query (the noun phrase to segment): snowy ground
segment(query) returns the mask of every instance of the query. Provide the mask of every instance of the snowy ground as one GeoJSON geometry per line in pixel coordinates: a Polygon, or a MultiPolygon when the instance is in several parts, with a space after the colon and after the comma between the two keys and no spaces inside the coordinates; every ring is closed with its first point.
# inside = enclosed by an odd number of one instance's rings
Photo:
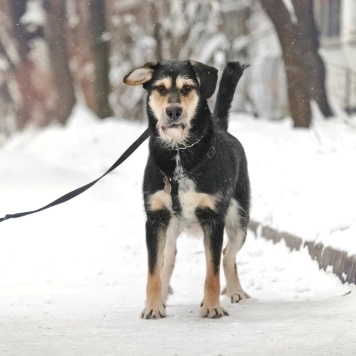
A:
{"type": "MultiPolygon", "coordinates": [[[[356,291],[354,287],[342,284],[330,273],[320,271],[305,251],[290,253],[283,244],[275,245],[250,233],[244,247],[238,255],[238,263],[243,285],[253,298],[238,305],[231,305],[226,298],[221,300],[231,316],[216,320],[199,319],[198,312],[203,290],[204,270],[204,257],[201,239],[184,236],[179,240],[177,264],[172,283],[175,292],[168,303],[166,319],[155,321],[140,320],[139,314],[143,306],[146,274],[146,255],[144,239],[144,219],[141,191],[142,172],[148,152],[145,143],[124,165],[86,193],[73,201],[39,214],[0,224],[0,355],[268,355],[352,355],[356,353],[356,291]]],[[[280,124],[257,121],[241,116],[233,116],[231,130],[244,144],[248,155],[253,193],[252,217],[256,220],[312,240],[319,240],[355,254],[356,198],[356,176],[354,160],[356,153],[356,129],[340,120],[336,123],[317,122],[317,131],[293,131],[288,122],[280,124]]],[[[30,131],[17,135],[0,147],[0,215],[38,208],[62,194],[99,176],[144,129],[142,125],[110,120],[100,122],[91,117],[83,108],[78,108],[67,128],[53,127],[40,132],[30,131]]]]}

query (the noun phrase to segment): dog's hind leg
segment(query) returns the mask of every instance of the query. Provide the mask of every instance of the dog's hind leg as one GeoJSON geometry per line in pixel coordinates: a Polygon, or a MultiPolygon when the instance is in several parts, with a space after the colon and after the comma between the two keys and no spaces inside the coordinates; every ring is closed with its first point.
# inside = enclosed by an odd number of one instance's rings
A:
{"type": "Polygon", "coordinates": [[[179,221],[177,218],[173,217],[170,221],[167,229],[166,236],[166,241],[164,253],[164,259],[162,271],[161,276],[161,284],[162,298],[164,303],[168,300],[168,295],[171,290],[170,284],[170,280],[174,269],[177,251],[176,247],[176,243],[177,239],[181,232],[179,221]]]}
{"type": "Polygon", "coordinates": [[[147,319],[158,319],[166,316],[166,307],[163,302],[161,292],[162,288],[161,283],[161,274],[165,244],[167,227],[169,219],[166,215],[164,210],[160,212],[157,212],[148,216],[146,223],[146,240],[148,255],[148,271],[146,293],[146,302],[145,307],[141,315],[142,318],[147,319]]]}
{"type": "Polygon", "coordinates": [[[222,292],[231,298],[231,303],[237,303],[241,300],[249,298],[249,295],[242,289],[239,278],[238,273],[236,261],[236,254],[240,249],[242,245],[239,241],[243,239],[245,234],[244,230],[240,230],[236,233],[231,231],[227,232],[229,240],[226,246],[223,251],[223,264],[224,272],[226,280],[226,287],[222,292]]]}
{"type": "Polygon", "coordinates": [[[249,298],[249,295],[242,289],[239,278],[236,261],[236,255],[243,245],[246,238],[246,230],[240,226],[240,221],[238,213],[239,209],[237,202],[233,200],[230,206],[228,215],[226,221],[226,230],[228,238],[228,242],[223,251],[223,265],[226,282],[226,287],[223,291],[223,293],[230,297],[232,303],[237,303],[241,300],[249,298]]]}

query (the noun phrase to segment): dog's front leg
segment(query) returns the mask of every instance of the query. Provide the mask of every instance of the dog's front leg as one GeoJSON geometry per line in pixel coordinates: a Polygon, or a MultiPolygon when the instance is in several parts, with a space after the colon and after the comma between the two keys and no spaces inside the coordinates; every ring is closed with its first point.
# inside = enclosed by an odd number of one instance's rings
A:
{"type": "Polygon", "coordinates": [[[154,216],[148,216],[146,223],[146,240],[148,256],[148,271],[146,293],[146,304],[141,316],[143,319],[158,319],[166,316],[165,306],[162,300],[161,281],[161,273],[166,236],[167,226],[162,222],[162,218],[156,215],[154,216]]]}
{"type": "Polygon", "coordinates": [[[201,304],[200,317],[219,318],[225,315],[228,315],[226,311],[220,306],[220,266],[222,247],[223,242],[224,224],[223,220],[219,219],[214,219],[203,224],[205,253],[206,261],[206,276],[204,288],[204,298],[201,304]]]}
{"type": "Polygon", "coordinates": [[[178,237],[181,232],[181,228],[179,222],[179,221],[176,217],[172,217],[167,228],[166,237],[166,241],[164,253],[164,261],[163,265],[161,278],[162,286],[162,299],[165,304],[168,298],[168,295],[172,290],[170,286],[170,280],[174,269],[176,257],[177,252],[176,243],[178,237]]]}

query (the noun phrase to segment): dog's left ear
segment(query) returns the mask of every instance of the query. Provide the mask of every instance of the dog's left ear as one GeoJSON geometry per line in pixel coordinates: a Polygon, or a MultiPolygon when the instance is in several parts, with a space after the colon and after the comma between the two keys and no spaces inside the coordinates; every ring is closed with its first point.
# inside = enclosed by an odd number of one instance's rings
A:
{"type": "Polygon", "coordinates": [[[200,92],[202,97],[206,99],[210,98],[213,94],[215,92],[217,80],[217,76],[218,70],[211,66],[206,65],[202,63],[191,60],[189,60],[189,64],[191,65],[194,70],[200,85],[200,92]]]}
{"type": "Polygon", "coordinates": [[[159,62],[148,62],[142,66],[135,69],[125,76],[123,80],[125,84],[132,86],[135,86],[143,84],[147,82],[152,78],[154,70],[157,66],[159,62]]]}

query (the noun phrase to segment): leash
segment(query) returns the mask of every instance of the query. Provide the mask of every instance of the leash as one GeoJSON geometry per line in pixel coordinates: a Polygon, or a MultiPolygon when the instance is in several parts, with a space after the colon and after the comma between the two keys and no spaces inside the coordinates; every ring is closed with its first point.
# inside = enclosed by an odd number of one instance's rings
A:
{"type": "Polygon", "coordinates": [[[119,166],[136,151],[136,150],[150,135],[150,130],[148,127],[135,142],[128,148],[110,168],[101,176],[95,180],[62,196],[54,201],[43,207],[32,211],[23,212],[14,214],[7,214],[4,218],[0,218],[0,222],[11,219],[15,218],[19,218],[28,215],[36,213],[50,208],[68,201],[72,199],[81,194],[90,188],[107,175],[119,166]]]}

